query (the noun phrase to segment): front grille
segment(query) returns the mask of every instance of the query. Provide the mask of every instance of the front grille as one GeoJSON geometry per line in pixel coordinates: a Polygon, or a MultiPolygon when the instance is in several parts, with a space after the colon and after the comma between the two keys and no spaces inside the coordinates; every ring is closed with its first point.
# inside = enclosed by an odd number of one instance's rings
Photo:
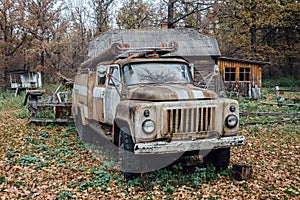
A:
{"type": "Polygon", "coordinates": [[[168,109],[166,110],[167,114],[167,134],[172,134],[170,135],[181,133],[179,134],[186,133],[201,133],[211,131],[213,122],[213,118],[212,118],[214,110],[214,108],[212,107],[202,107],[198,108],[194,108],[176,109],[168,109]]]}

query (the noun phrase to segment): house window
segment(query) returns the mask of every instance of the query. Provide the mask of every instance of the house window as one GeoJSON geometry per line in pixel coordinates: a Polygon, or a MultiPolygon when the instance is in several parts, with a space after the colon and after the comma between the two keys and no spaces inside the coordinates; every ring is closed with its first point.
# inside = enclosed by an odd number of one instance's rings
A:
{"type": "Polygon", "coordinates": [[[240,81],[250,81],[250,68],[240,68],[240,81]]]}
{"type": "Polygon", "coordinates": [[[225,81],[235,81],[236,79],[236,75],[235,68],[233,67],[226,67],[225,70],[225,81]]]}

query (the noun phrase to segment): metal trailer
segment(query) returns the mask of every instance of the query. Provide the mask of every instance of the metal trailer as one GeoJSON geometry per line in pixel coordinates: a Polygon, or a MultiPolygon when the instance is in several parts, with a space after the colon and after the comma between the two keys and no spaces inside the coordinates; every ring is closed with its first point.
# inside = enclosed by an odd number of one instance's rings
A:
{"type": "Polygon", "coordinates": [[[27,90],[24,102],[24,106],[27,104],[30,115],[29,121],[32,123],[73,123],[72,113],[71,112],[72,102],[71,95],[73,84],[73,80],[62,77],[59,85],[53,93],[52,96],[46,98],[42,98],[45,92],[44,90],[27,90]]]}

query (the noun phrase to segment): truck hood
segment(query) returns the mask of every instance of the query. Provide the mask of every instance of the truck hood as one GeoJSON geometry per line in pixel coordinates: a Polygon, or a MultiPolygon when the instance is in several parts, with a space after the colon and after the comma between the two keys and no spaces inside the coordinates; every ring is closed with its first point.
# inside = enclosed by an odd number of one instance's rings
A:
{"type": "Polygon", "coordinates": [[[208,99],[213,99],[217,98],[217,94],[214,92],[197,87],[191,84],[152,84],[150,85],[142,85],[128,86],[127,91],[128,89],[128,94],[127,98],[129,99],[136,100],[157,101],[176,100],[185,100],[208,99]]]}

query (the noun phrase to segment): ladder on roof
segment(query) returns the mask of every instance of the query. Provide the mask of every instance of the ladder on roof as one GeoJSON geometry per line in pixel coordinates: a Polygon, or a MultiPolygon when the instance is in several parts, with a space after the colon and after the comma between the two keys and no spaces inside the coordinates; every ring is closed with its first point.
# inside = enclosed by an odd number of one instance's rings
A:
{"type": "Polygon", "coordinates": [[[129,49],[128,47],[128,50],[117,56],[117,58],[122,59],[130,57],[137,57],[135,58],[142,57],[150,57],[156,55],[160,56],[174,52],[174,48],[172,47],[144,47],[146,48],[141,48],[129,49]]]}

